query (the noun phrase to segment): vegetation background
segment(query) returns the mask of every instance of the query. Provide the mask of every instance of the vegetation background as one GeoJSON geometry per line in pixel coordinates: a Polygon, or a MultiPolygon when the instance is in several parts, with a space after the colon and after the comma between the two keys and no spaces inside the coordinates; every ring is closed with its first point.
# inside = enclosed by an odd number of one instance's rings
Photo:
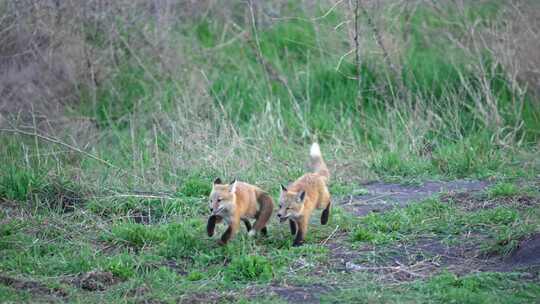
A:
{"type": "MultiPolygon", "coordinates": [[[[366,223],[337,207],[331,227],[314,227],[310,245],[293,250],[286,229],[273,223],[270,239],[254,241],[243,236],[224,249],[203,234],[210,183],[217,176],[256,183],[277,197],[279,183],[289,183],[305,171],[309,143],[319,141],[333,176],[331,191],[336,200],[363,192],[361,184],[372,179],[413,184],[428,180],[480,179],[499,183],[491,193],[517,194],[516,181],[537,181],[540,167],[540,51],[540,5],[535,1],[486,0],[478,1],[372,1],[368,0],[314,1],[214,1],[123,1],[38,1],[0,1],[0,297],[10,301],[141,302],[210,301],[281,301],[267,294],[248,291],[302,281],[328,259],[327,239],[335,233],[350,234],[358,241],[385,242],[389,239],[371,239],[378,221],[412,221],[406,213],[393,218],[368,218],[366,223]]],[[[364,299],[368,302],[474,300],[469,293],[507,287],[521,294],[495,293],[493,299],[530,301],[540,295],[538,283],[525,283],[517,277],[498,274],[462,279],[450,273],[394,290],[372,284],[365,274],[341,277],[336,269],[312,281],[312,285],[351,281],[363,287],[356,293],[344,286],[334,288],[333,299],[364,299]],[[453,293],[446,286],[467,286],[453,293]]],[[[509,253],[524,236],[540,231],[537,220],[526,220],[526,230],[514,220],[493,222],[505,227],[506,241],[495,250],[509,253]]],[[[530,210],[532,219],[539,213],[537,206],[530,210]]]]}

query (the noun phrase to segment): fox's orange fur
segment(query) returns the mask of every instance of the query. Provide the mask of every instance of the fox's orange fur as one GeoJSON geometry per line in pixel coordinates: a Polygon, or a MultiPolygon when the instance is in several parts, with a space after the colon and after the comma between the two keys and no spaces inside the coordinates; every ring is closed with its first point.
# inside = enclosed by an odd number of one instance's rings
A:
{"type": "Polygon", "coordinates": [[[213,236],[216,223],[223,221],[229,225],[227,229],[221,237],[219,243],[224,245],[239,231],[240,221],[244,222],[251,237],[257,232],[262,232],[265,236],[267,233],[266,225],[272,214],[273,210],[273,200],[266,192],[255,186],[246,183],[235,181],[229,184],[223,184],[219,178],[214,181],[212,191],[210,195],[210,208],[212,213],[208,220],[207,231],[209,236],[213,236]],[[252,229],[249,219],[256,219],[252,229]]]}
{"type": "Polygon", "coordinates": [[[331,205],[330,194],[327,187],[327,183],[330,176],[329,171],[322,157],[318,143],[314,143],[311,147],[310,151],[311,165],[314,172],[305,174],[299,178],[288,187],[281,185],[280,204],[277,215],[282,222],[288,219],[289,221],[291,232],[295,237],[293,246],[298,246],[302,244],[306,235],[309,221],[314,209],[324,209],[321,216],[321,224],[327,224],[330,213],[331,205]]]}

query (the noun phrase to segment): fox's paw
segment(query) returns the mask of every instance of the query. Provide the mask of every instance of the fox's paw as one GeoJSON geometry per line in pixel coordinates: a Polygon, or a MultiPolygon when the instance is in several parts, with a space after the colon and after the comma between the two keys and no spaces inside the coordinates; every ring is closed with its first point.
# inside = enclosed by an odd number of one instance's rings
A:
{"type": "Polygon", "coordinates": [[[223,246],[224,246],[228,243],[227,242],[220,239],[220,240],[217,241],[218,245],[223,246]]]}
{"type": "Polygon", "coordinates": [[[294,247],[298,247],[303,245],[304,242],[302,241],[294,241],[292,246],[294,247]]]}
{"type": "Polygon", "coordinates": [[[248,236],[253,237],[256,235],[256,231],[253,229],[248,232],[248,236]]]}

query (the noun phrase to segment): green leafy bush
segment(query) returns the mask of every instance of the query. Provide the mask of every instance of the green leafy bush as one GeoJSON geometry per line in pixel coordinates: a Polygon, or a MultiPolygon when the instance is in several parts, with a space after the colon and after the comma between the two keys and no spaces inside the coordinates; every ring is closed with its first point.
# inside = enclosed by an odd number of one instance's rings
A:
{"type": "Polygon", "coordinates": [[[166,236],[165,232],[160,227],[146,226],[141,224],[131,223],[122,223],[114,226],[111,230],[111,236],[107,238],[114,242],[126,244],[130,246],[140,248],[146,245],[160,242],[165,240],[166,236]]]}
{"type": "Polygon", "coordinates": [[[263,256],[251,255],[247,255],[245,256],[239,256],[234,258],[225,270],[224,274],[226,280],[231,281],[245,282],[248,281],[259,281],[266,282],[272,279],[273,273],[272,266],[269,260],[263,256]]]}

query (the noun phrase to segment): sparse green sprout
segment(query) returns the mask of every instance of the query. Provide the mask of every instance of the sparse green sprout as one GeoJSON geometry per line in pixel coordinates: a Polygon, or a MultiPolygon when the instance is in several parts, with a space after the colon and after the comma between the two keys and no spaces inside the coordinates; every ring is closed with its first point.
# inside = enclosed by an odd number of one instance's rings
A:
{"type": "Polygon", "coordinates": [[[487,192],[489,197],[492,198],[504,197],[508,197],[516,195],[519,193],[519,189],[515,184],[511,183],[504,182],[500,182],[490,187],[487,192]]]}
{"type": "Polygon", "coordinates": [[[186,279],[190,281],[198,281],[203,279],[204,277],[203,273],[195,270],[195,271],[190,272],[187,276],[186,279]]]}
{"type": "Polygon", "coordinates": [[[46,183],[43,174],[34,169],[16,165],[16,164],[9,165],[0,170],[0,199],[5,199],[15,201],[23,202],[31,198],[31,194],[44,188],[46,183]]]}
{"type": "Polygon", "coordinates": [[[131,223],[121,223],[114,226],[111,230],[111,235],[104,237],[113,242],[139,248],[153,243],[157,243],[165,240],[166,236],[165,232],[160,227],[146,226],[141,224],[131,223]]]}
{"type": "Polygon", "coordinates": [[[371,241],[375,238],[373,234],[367,229],[361,226],[357,226],[352,232],[352,237],[354,241],[359,242],[367,242],[371,241]]]}
{"type": "Polygon", "coordinates": [[[181,187],[180,192],[183,195],[190,197],[205,197],[209,195],[211,191],[211,183],[200,178],[196,177],[191,177],[184,182],[181,187]]]}
{"type": "Polygon", "coordinates": [[[204,232],[202,228],[202,221],[197,219],[197,220],[184,221],[180,223],[170,224],[167,226],[166,231],[167,237],[163,247],[161,250],[163,255],[169,258],[193,258],[200,250],[204,248],[204,243],[202,239],[204,232]]]}
{"type": "Polygon", "coordinates": [[[123,253],[113,257],[107,261],[106,268],[109,271],[115,276],[122,279],[128,279],[135,274],[135,262],[133,256],[127,253],[123,253]]]}
{"type": "Polygon", "coordinates": [[[236,281],[240,282],[257,281],[266,282],[272,279],[273,275],[272,265],[266,257],[254,255],[247,255],[245,256],[239,256],[235,257],[225,270],[224,274],[227,281],[236,281]]]}

